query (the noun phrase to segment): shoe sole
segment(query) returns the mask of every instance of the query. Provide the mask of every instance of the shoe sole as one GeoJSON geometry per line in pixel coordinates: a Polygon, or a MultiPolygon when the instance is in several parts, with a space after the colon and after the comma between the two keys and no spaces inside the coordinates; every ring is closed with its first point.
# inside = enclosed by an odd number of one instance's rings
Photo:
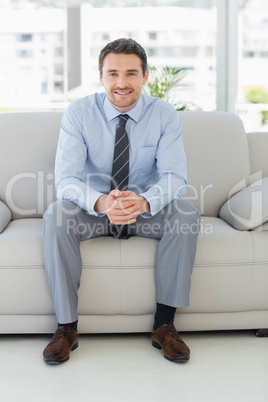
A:
{"type": "MultiPolygon", "coordinates": [[[[44,358],[45,363],[49,364],[50,365],[56,365],[61,364],[69,360],[70,356],[69,355],[66,359],[58,361],[56,360],[47,360],[44,358]]],[[[73,351],[79,347],[78,342],[77,342],[72,346],[71,351],[73,351]]]]}
{"type": "MultiPolygon", "coordinates": [[[[164,354],[165,359],[166,359],[172,362],[177,363],[184,363],[188,361],[189,361],[190,356],[188,359],[179,358],[181,359],[171,359],[167,357],[164,354]]],[[[162,348],[162,346],[158,343],[154,341],[152,341],[152,346],[153,346],[158,349],[161,350],[162,348]]]]}

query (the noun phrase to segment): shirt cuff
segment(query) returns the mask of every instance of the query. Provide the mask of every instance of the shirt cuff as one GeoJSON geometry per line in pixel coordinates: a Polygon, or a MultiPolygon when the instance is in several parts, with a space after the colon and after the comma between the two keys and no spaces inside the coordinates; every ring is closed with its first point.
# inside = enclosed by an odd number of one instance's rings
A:
{"type": "Polygon", "coordinates": [[[139,195],[146,199],[150,206],[150,213],[146,213],[141,215],[142,217],[149,218],[153,216],[157,213],[162,209],[163,209],[164,205],[162,205],[161,198],[159,198],[159,194],[154,194],[156,193],[152,190],[154,189],[151,189],[145,193],[142,193],[139,195]]]}
{"type": "Polygon", "coordinates": [[[56,195],[58,199],[68,200],[79,206],[82,209],[87,211],[90,215],[99,216],[99,215],[94,209],[95,204],[97,200],[103,193],[97,191],[89,187],[84,183],[78,180],[74,181],[73,179],[66,179],[57,185],[56,191],[56,195]]]}

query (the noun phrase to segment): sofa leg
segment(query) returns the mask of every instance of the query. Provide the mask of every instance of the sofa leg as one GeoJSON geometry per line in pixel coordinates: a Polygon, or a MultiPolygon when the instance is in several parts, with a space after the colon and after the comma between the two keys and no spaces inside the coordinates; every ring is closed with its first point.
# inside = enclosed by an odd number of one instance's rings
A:
{"type": "Polygon", "coordinates": [[[256,330],[256,336],[259,337],[268,337],[268,328],[262,328],[264,329],[260,329],[256,330]]]}

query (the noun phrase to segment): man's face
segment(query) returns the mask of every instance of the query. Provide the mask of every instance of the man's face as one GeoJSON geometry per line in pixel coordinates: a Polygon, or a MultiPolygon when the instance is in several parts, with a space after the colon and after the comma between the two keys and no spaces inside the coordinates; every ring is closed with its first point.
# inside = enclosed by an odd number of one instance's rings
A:
{"type": "Polygon", "coordinates": [[[126,55],[128,54],[117,54],[109,53],[105,58],[103,64],[102,73],[100,76],[100,81],[105,90],[107,97],[112,105],[121,112],[126,112],[133,108],[137,103],[139,99],[143,85],[147,82],[149,74],[149,70],[143,75],[140,58],[134,54],[126,55]]]}

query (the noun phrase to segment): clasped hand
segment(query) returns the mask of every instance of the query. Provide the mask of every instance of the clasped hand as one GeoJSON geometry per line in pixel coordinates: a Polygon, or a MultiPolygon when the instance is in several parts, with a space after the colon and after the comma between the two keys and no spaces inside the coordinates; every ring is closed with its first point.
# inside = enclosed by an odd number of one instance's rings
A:
{"type": "Polygon", "coordinates": [[[151,211],[150,210],[149,204],[145,198],[131,191],[121,191],[116,189],[111,191],[108,195],[102,195],[97,201],[95,205],[95,211],[97,212],[106,214],[108,218],[111,223],[117,225],[121,225],[130,224],[135,222],[138,215],[151,211]]]}

